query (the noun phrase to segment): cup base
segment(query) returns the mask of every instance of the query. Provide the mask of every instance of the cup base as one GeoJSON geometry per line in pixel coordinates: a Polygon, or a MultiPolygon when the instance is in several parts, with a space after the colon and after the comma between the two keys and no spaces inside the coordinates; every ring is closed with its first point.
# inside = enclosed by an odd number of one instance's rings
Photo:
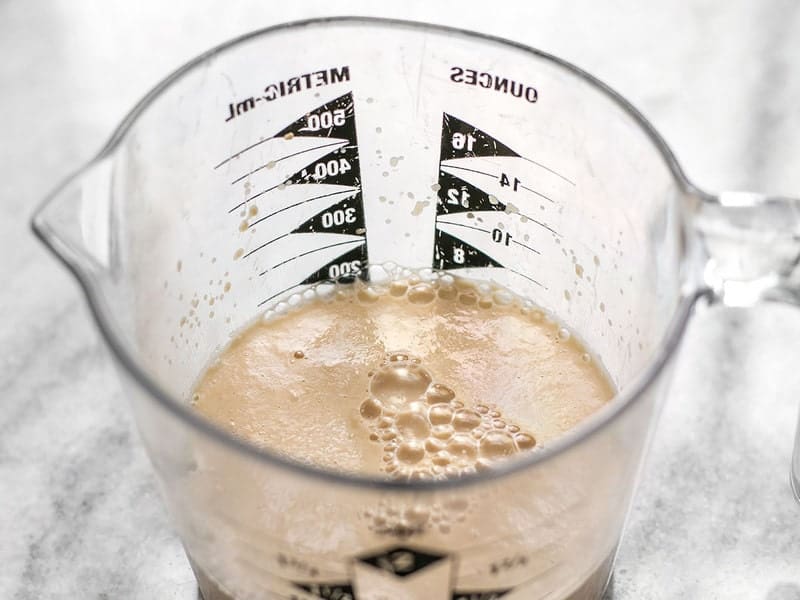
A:
{"type": "MultiPolygon", "coordinates": [[[[613,600],[613,594],[611,582],[613,575],[612,571],[616,552],[612,552],[601,564],[596,570],[592,573],[571,593],[567,596],[553,600],[613,600]]],[[[190,561],[198,583],[199,600],[239,600],[233,595],[223,590],[216,582],[190,561]]]]}

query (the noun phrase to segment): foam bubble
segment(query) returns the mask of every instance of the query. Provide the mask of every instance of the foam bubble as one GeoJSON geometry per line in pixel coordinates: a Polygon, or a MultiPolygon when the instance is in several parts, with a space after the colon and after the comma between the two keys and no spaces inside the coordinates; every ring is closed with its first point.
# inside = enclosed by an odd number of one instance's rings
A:
{"type": "Polygon", "coordinates": [[[478,300],[478,296],[473,292],[467,292],[465,293],[461,293],[458,298],[459,302],[465,305],[474,305],[478,300]]]}
{"type": "Polygon", "coordinates": [[[516,450],[513,438],[508,433],[501,431],[490,431],[484,435],[479,444],[480,453],[483,458],[496,459],[513,454],[516,450]]]}
{"type": "Polygon", "coordinates": [[[445,451],[440,451],[434,455],[431,459],[434,465],[441,467],[446,467],[451,464],[451,458],[449,454],[445,451]]]}
{"type": "Polygon", "coordinates": [[[425,441],[424,445],[426,450],[434,454],[442,451],[446,449],[446,444],[442,441],[432,437],[428,437],[425,441]]]}
{"type": "Polygon", "coordinates": [[[478,448],[476,441],[471,437],[461,433],[459,433],[452,436],[447,445],[447,451],[451,454],[462,459],[473,459],[477,456],[478,448]]]}
{"type": "Polygon", "coordinates": [[[430,518],[430,510],[426,506],[420,505],[416,505],[404,511],[404,517],[411,522],[419,523],[423,523],[430,518]]]}
{"type": "Polygon", "coordinates": [[[370,287],[366,287],[359,290],[356,295],[358,300],[363,303],[368,304],[375,303],[380,299],[380,295],[374,288],[370,287]]]}
{"type": "Polygon", "coordinates": [[[445,385],[440,383],[434,383],[426,390],[425,397],[430,404],[445,403],[449,402],[455,398],[455,393],[452,389],[445,385]]]}
{"type": "Polygon", "coordinates": [[[536,442],[535,438],[531,435],[523,432],[521,432],[514,435],[514,442],[519,450],[528,450],[532,449],[536,446],[536,442]]]}
{"type": "Polygon", "coordinates": [[[482,421],[481,415],[476,411],[469,409],[460,409],[455,412],[453,420],[453,426],[456,431],[465,432],[476,428],[480,426],[482,421]]]}
{"type": "Polygon", "coordinates": [[[407,411],[399,414],[396,421],[397,426],[400,432],[405,438],[418,439],[424,439],[430,434],[430,423],[424,414],[416,411],[407,411]]]}
{"type": "Polygon", "coordinates": [[[411,441],[404,442],[399,445],[396,452],[397,459],[406,464],[416,464],[424,458],[425,454],[425,449],[419,442],[411,441]]]}
{"type": "Polygon", "coordinates": [[[397,297],[401,297],[406,294],[408,288],[408,284],[404,281],[393,281],[389,286],[389,292],[392,296],[397,297]]]}
{"type": "Polygon", "coordinates": [[[432,302],[436,297],[436,291],[433,286],[427,283],[419,283],[408,289],[406,296],[408,301],[414,304],[426,304],[432,302]]]}
{"type": "Polygon", "coordinates": [[[436,425],[431,428],[431,435],[441,440],[446,440],[450,439],[453,435],[455,431],[452,425],[436,425]]]}
{"type": "Polygon", "coordinates": [[[454,413],[453,408],[446,404],[436,404],[431,407],[428,412],[428,419],[432,425],[444,425],[449,424],[453,421],[454,413]]]}
{"type": "Polygon", "coordinates": [[[494,302],[501,306],[505,306],[509,305],[513,303],[514,297],[509,291],[505,290],[499,290],[494,292],[493,297],[494,302]]]}
{"type": "Polygon", "coordinates": [[[314,289],[318,297],[322,299],[330,298],[336,290],[335,284],[331,283],[322,283],[317,285],[314,289]]]}
{"type": "Polygon", "coordinates": [[[478,306],[483,309],[488,309],[492,308],[493,304],[493,302],[491,298],[487,297],[481,297],[478,302],[478,306]]]}
{"type": "Polygon", "coordinates": [[[438,291],[438,295],[441,299],[446,300],[452,300],[456,298],[458,294],[458,289],[454,286],[442,286],[438,291]]]}
{"type": "Polygon", "coordinates": [[[409,404],[424,394],[432,380],[430,373],[419,365],[395,355],[391,357],[389,362],[376,371],[370,382],[370,392],[373,398],[385,406],[400,408],[409,404]]]}

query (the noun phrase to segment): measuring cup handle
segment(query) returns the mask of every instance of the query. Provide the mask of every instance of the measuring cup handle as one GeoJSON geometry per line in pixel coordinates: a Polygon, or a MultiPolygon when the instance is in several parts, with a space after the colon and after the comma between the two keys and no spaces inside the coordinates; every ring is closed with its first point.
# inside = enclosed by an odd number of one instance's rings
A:
{"type": "MultiPolygon", "coordinates": [[[[690,259],[689,285],[708,290],[711,301],[730,306],[747,307],[765,301],[776,301],[800,307],[800,199],[767,196],[749,192],[725,192],[716,196],[701,194],[691,197],[686,205],[690,259]]],[[[791,467],[791,484],[796,498],[800,501],[800,424],[799,420],[791,467]]]]}
{"type": "Polygon", "coordinates": [[[78,277],[86,285],[86,278],[108,272],[112,258],[111,212],[112,200],[112,161],[106,156],[93,161],[66,180],[52,192],[35,211],[31,224],[34,232],[78,277]]]}

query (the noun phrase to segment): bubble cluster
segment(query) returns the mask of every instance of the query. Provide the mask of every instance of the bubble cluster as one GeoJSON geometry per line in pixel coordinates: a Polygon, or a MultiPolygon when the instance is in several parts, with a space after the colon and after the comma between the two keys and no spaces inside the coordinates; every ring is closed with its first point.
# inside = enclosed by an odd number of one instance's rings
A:
{"type": "MultiPolygon", "coordinates": [[[[502,307],[518,307],[521,314],[530,316],[536,320],[544,318],[544,314],[527,301],[496,285],[452,276],[447,273],[430,269],[413,270],[388,263],[370,265],[368,269],[369,282],[348,273],[337,280],[325,280],[309,288],[305,292],[292,294],[277,301],[268,308],[263,315],[265,321],[303,307],[310,300],[351,302],[354,298],[360,303],[367,305],[388,299],[405,300],[414,305],[427,305],[439,301],[454,301],[466,306],[476,306],[482,309],[490,309],[495,306],[502,307]]],[[[565,341],[570,338],[568,330],[564,330],[567,334],[565,341]]],[[[234,259],[242,256],[238,251],[234,259]]]]}
{"type": "MultiPolygon", "coordinates": [[[[368,428],[369,439],[380,447],[381,470],[390,477],[405,480],[424,480],[456,477],[492,468],[495,462],[538,447],[535,437],[507,419],[494,407],[482,404],[467,406],[445,382],[436,380],[419,358],[406,351],[387,353],[381,365],[369,373],[368,394],[359,407],[359,414],[368,428]]],[[[350,273],[337,280],[326,280],[276,301],[262,316],[265,321],[280,317],[313,301],[328,302],[356,302],[367,306],[382,302],[404,301],[420,306],[441,302],[450,302],[481,309],[496,307],[514,311],[533,321],[548,323],[556,342],[570,342],[574,336],[571,331],[533,303],[494,283],[456,277],[449,273],[428,268],[411,269],[387,262],[369,265],[365,273],[350,273]]],[[[588,352],[580,356],[583,362],[594,362],[588,352]]]]}
{"type": "Polygon", "coordinates": [[[377,534],[404,537],[422,533],[428,529],[435,528],[442,533],[448,533],[453,526],[464,521],[471,508],[470,503],[466,498],[460,497],[431,503],[411,503],[391,501],[387,499],[382,500],[376,507],[365,510],[362,516],[368,520],[368,528],[377,534]]]}
{"type": "Polygon", "coordinates": [[[436,381],[418,358],[405,351],[397,351],[387,354],[381,365],[371,373],[369,383],[369,396],[360,404],[359,413],[368,426],[371,440],[384,446],[381,461],[383,471],[392,478],[408,480],[426,480],[456,477],[491,468],[494,462],[534,448],[537,440],[530,434],[522,431],[519,426],[507,422],[499,411],[481,403],[470,408],[457,398],[456,392],[444,383],[436,381]]]}

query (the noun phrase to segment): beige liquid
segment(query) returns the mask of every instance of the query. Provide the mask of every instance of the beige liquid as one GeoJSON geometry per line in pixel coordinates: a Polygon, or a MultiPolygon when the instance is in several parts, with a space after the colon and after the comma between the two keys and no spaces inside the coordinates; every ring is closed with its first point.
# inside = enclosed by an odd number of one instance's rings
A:
{"type": "Polygon", "coordinates": [[[377,289],[358,282],[323,298],[316,295],[286,313],[255,324],[238,336],[206,372],[195,389],[195,409],[240,436],[296,460],[335,470],[401,478],[445,478],[488,468],[499,459],[531,451],[557,437],[608,402],[615,392],[602,368],[573,335],[541,312],[526,306],[505,290],[478,286],[471,281],[446,277],[426,282],[403,279],[377,289]]]}
{"type": "MultiPolygon", "coordinates": [[[[192,400],[198,412],[245,439],[295,460],[338,471],[399,479],[447,478],[490,468],[499,461],[537,451],[607,403],[615,392],[601,365],[565,327],[506,290],[444,275],[425,282],[414,275],[382,284],[356,283],[307,291],[300,302],[285,304],[238,335],[200,378],[192,400]]],[[[198,454],[199,469],[186,481],[196,513],[184,515],[198,539],[192,561],[206,600],[251,597],[252,590],[276,590],[275,597],[318,598],[298,594],[297,581],[352,581],[359,600],[390,598],[438,600],[461,590],[515,588],[508,598],[526,598],[560,590],[554,598],[576,600],[597,599],[609,573],[618,524],[600,522],[595,493],[610,498],[622,489],[624,465],[594,459],[616,452],[615,440],[597,439],[588,462],[578,454],[561,460],[557,469],[541,468],[511,481],[422,496],[304,485],[210,448],[198,454]],[[406,579],[382,575],[356,558],[396,544],[457,554],[459,558],[406,579]],[[298,571],[310,565],[331,565],[336,575],[298,571]],[[493,574],[491,564],[512,564],[512,571],[493,574]],[[237,532],[221,545],[215,538],[237,532]],[[584,493],[584,481],[594,482],[584,493]]]]}

